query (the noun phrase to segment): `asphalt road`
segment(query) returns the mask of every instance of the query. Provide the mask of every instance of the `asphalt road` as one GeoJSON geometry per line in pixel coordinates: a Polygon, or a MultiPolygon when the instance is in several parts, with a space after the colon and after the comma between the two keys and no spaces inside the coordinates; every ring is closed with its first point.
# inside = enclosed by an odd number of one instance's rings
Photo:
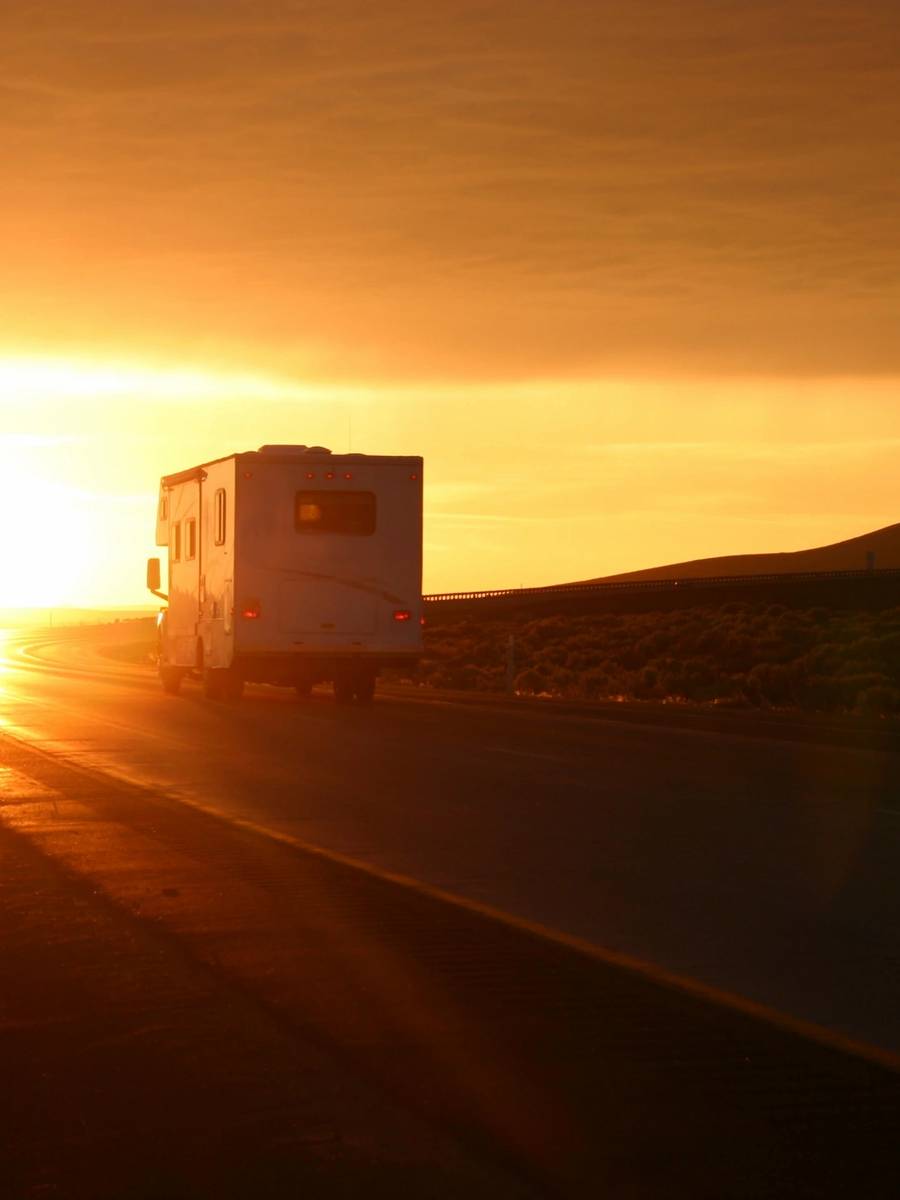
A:
{"type": "Polygon", "coordinates": [[[900,754],[872,749],[825,745],[682,728],[462,704],[383,698],[371,710],[339,709],[324,691],[305,704],[279,689],[251,689],[239,706],[209,704],[190,683],[177,700],[162,694],[151,671],[114,664],[90,641],[32,641],[11,645],[0,680],[0,718],[6,731],[73,762],[486,905],[900,1053],[900,754]]]}
{"type": "MultiPolygon", "coordinates": [[[[772,1116],[739,1125],[754,1154],[738,1150],[733,1126],[717,1126],[723,1099],[746,1087],[809,1124],[810,1112],[774,1075],[787,1069],[794,1088],[832,1098],[812,1108],[842,1129],[851,1109],[870,1133],[893,1107],[880,1105],[883,1077],[856,1077],[846,1063],[877,1063],[900,1051],[900,755],[884,751],[512,708],[386,696],[371,709],[338,709],[324,694],[304,703],[271,689],[252,690],[240,705],[209,704],[189,685],[180,699],[164,696],[148,671],[111,664],[90,641],[59,639],[8,644],[0,677],[0,720],[9,750],[0,788],[2,822],[47,857],[142,922],[155,922],[278,1012],[295,1012],[377,1080],[390,1076],[405,1104],[437,1094],[419,1078],[421,1048],[441,1045],[441,1078],[463,1075],[436,1106],[438,1125],[474,1127],[517,1162],[534,1151],[536,1178],[568,1181],[573,1195],[599,1170],[554,1091],[617,1132],[617,1145],[631,1148],[605,1178],[624,1195],[680,1194],[669,1168],[690,1127],[718,1128],[716,1163],[704,1138],[682,1194],[697,1194],[697,1171],[707,1170],[710,1195],[776,1194],[773,1178],[759,1176],[759,1139],[771,1136],[772,1116]],[[446,996],[476,985],[481,1006],[493,994],[509,1018],[512,1064],[534,1040],[534,1070],[492,1068],[484,1025],[458,1024],[446,996]],[[667,1090],[670,1134],[655,1146],[656,1167],[638,1188],[624,1182],[648,1131],[614,1113],[645,1112],[648,1060],[654,1097],[667,1090]],[[318,995],[312,979],[335,979],[352,964],[372,1005],[372,1029],[332,983],[318,995]],[[595,1111],[598,1078],[617,1080],[616,1098],[595,1111]],[[304,945],[322,970],[297,974],[296,945],[304,945]],[[383,1062],[389,1013],[393,1054],[390,1073],[383,1062]],[[790,1034],[792,1021],[815,1023],[801,1038],[790,1034]],[[741,1073],[751,1061],[758,1073],[751,1088],[741,1073]],[[592,1071],[579,1064],[579,1029],[592,1071]],[[454,986],[435,983],[452,963],[454,986]],[[309,882],[312,862],[328,881],[309,882]],[[806,1061],[817,1044],[827,1060],[806,1061]],[[842,1038],[858,1043],[845,1057],[842,1038]]],[[[795,1176],[783,1175],[784,1194],[800,1194],[795,1176]]]]}

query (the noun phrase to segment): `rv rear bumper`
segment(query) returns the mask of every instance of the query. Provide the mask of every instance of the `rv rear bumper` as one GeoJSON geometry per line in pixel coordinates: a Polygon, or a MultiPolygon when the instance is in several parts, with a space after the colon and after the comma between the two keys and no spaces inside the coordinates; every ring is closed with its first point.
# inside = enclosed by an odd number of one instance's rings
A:
{"type": "Polygon", "coordinates": [[[333,679],[337,676],[356,671],[377,674],[382,668],[415,668],[421,656],[421,651],[317,651],[240,652],[235,655],[234,664],[241,677],[250,682],[265,682],[289,684],[302,679],[318,682],[333,679]]]}

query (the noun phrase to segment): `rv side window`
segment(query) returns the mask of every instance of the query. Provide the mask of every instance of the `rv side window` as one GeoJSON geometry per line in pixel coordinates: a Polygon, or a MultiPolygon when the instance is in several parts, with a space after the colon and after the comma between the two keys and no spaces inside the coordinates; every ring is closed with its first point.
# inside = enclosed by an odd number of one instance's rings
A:
{"type": "Polygon", "coordinates": [[[168,514],[168,497],[166,493],[162,493],[159,502],[159,519],[162,521],[166,521],[168,514]]]}
{"type": "Polygon", "coordinates": [[[295,529],[303,533],[344,534],[368,536],[374,533],[376,522],[376,501],[374,493],[341,491],[306,491],[297,493],[295,499],[295,529]]]}
{"type": "Polygon", "coordinates": [[[181,560],[181,522],[176,522],[173,527],[172,532],[172,561],[177,562],[181,560]]]}
{"type": "Polygon", "coordinates": [[[185,521],[186,529],[186,559],[190,560],[196,558],[196,519],[192,518],[185,521]]]}
{"type": "Polygon", "coordinates": [[[215,544],[220,545],[224,544],[226,539],[226,494],[224,489],[218,489],[215,494],[215,544]]]}

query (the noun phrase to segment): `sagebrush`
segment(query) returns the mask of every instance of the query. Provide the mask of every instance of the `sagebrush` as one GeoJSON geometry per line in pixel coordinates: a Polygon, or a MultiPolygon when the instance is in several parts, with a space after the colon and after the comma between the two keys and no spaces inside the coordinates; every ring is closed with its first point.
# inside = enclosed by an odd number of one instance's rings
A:
{"type": "Polygon", "coordinates": [[[851,711],[885,715],[900,712],[900,607],[877,612],[787,608],[781,605],[731,602],[715,606],[636,614],[557,615],[521,621],[507,618],[430,621],[425,634],[426,651],[419,675],[422,681],[437,687],[499,691],[506,688],[509,638],[514,637],[514,689],[519,693],[573,698],[708,703],[828,711],[851,711]]]}

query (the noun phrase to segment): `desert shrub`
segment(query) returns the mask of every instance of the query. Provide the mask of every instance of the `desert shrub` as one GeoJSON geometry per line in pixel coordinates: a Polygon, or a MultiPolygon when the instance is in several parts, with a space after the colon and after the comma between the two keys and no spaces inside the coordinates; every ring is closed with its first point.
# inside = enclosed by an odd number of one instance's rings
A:
{"type": "Polygon", "coordinates": [[[547,691],[547,679],[542,673],[534,668],[528,668],[516,677],[514,686],[517,693],[524,694],[536,695],[547,691]]]}
{"type": "Polygon", "coordinates": [[[765,706],[784,706],[790,704],[795,698],[795,676],[783,663],[758,662],[747,674],[743,687],[744,693],[752,703],[765,706]]]}
{"type": "Polygon", "coordinates": [[[476,689],[482,674],[481,670],[473,664],[461,662],[446,666],[440,667],[432,673],[430,680],[435,686],[457,690],[465,690],[476,689]]]}
{"type": "Polygon", "coordinates": [[[657,687],[664,697],[698,701],[704,701],[714,699],[719,689],[717,672],[708,660],[697,658],[668,658],[659,664],[657,687]]]}
{"type": "Polygon", "coordinates": [[[621,697],[648,701],[675,699],[697,703],[728,702],[767,707],[798,707],[826,711],[893,712],[894,694],[900,694],[900,607],[876,613],[811,608],[793,610],[782,605],[733,600],[725,604],[666,612],[558,615],[520,621],[512,617],[428,623],[425,630],[426,652],[420,677],[438,686],[499,691],[505,687],[508,638],[515,635],[516,688],[524,693],[593,698],[621,697]]]}
{"type": "Polygon", "coordinates": [[[900,688],[884,684],[877,684],[863,689],[857,693],[856,704],[856,710],[863,714],[880,716],[887,715],[892,715],[900,712],[900,688]]]}

